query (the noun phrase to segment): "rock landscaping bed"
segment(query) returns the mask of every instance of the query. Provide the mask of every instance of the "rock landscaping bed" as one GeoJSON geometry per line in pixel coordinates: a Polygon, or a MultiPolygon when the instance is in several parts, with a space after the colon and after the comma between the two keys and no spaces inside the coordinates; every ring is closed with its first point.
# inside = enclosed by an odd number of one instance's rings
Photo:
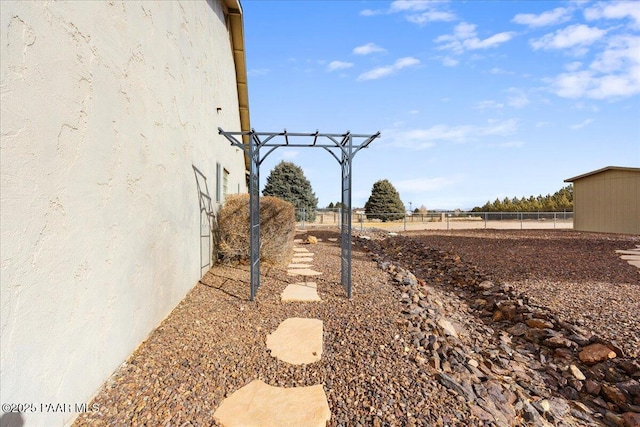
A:
{"type": "MultiPolygon", "coordinates": [[[[337,231],[311,231],[319,241],[314,247],[314,269],[324,273],[314,279],[323,302],[307,303],[282,303],[279,297],[286,285],[300,281],[282,269],[262,267],[262,284],[254,302],[249,301],[248,267],[215,266],[107,382],[92,402],[100,405],[99,412],[82,414],[74,425],[135,425],[215,426],[212,415],[224,398],[256,379],[272,386],[295,387],[323,384],[331,412],[330,426],[439,426],[586,425],[635,426],[640,424],[640,364],[632,340],[640,308],[638,274],[633,268],[620,272],[616,258],[595,256],[592,251],[607,236],[584,238],[576,233],[562,232],[566,240],[550,240],[558,252],[572,258],[572,284],[609,283],[627,311],[607,320],[610,327],[599,330],[598,316],[587,317],[591,306],[579,303],[566,312],[561,301],[545,304],[544,294],[560,295],[566,278],[538,276],[538,267],[549,262],[534,250],[520,255],[533,258],[515,277],[509,259],[503,259],[504,267],[494,268],[488,253],[495,249],[491,237],[459,248],[452,234],[387,237],[387,233],[367,232],[368,239],[355,237],[353,264],[354,299],[348,300],[340,283],[340,245],[337,231]],[[321,361],[299,366],[285,363],[270,355],[265,340],[283,320],[293,317],[322,319],[324,326],[324,346],[321,361]],[[615,276],[591,276],[604,268],[617,272],[615,276]],[[550,287],[536,295],[536,281],[550,287]],[[563,244],[583,250],[563,250],[563,244]],[[612,342],[612,336],[630,338],[612,342]]],[[[617,250],[632,242],[619,238],[617,250]]],[[[509,232],[497,232],[516,240],[521,238],[509,232]]]]}
{"type": "MultiPolygon", "coordinates": [[[[510,233],[506,240],[503,233],[481,232],[477,233],[399,236],[385,239],[362,239],[363,245],[371,250],[380,267],[392,274],[402,293],[408,330],[413,336],[412,346],[417,350],[416,362],[427,364],[436,370],[440,382],[466,399],[473,414],[482,420],[502,425],[518,425],[524,421],[528,425],[589,425],[640,426],[640,365],[638,361],[640,286],[637,268],[625,268],[616,256],[614,247],[637,242],[638,238],[533,232],[510,233]],[[543,284],[548,275],[556,276],[544,290],[546,299],[561,309],[568,303],[572,308],[567,317],[575,316],[581,325],[590,317],[590,329],[564,320],[550,309],[535,302],[527,294],[540,295],[539,289],[529,281],[520,289],[517,285],[522,275],[535,277],[543,284]],[[616,315],[598,323],[604,316],[589,316],[596,303],[608,297],[626,302],[614,308],[616,315]],[[577,304],[563,291],[567,277],[571,277],[572,290],[581,289],[577,304]],[[468,263],[467,259],[475,259],[481,267],[468,263]],[[602,336],[622,338],[618,343],[602,336]],[[447,247],[456,253],[438,248],[447,247]],[[561,265],[562,271],[554,272],[561,265]]],[[[611,312],[611,308],[600,306],[599,311],[611,312]]]]}

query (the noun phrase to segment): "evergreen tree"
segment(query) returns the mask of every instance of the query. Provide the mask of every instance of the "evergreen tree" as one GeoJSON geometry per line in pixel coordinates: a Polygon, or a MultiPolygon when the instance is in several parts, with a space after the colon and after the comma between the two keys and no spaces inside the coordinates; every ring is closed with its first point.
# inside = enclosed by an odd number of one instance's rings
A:
{"type": "Polygon", "coordinates": [[[564,187],[552,195],[548,194],[546,196],[538,195],[537,197],[531,196],[529,198],[523,197],[519,199],[515,196],[512,200],[507,197],[501,202],[498,198],[492,203],[488,201],[483,207],[474,207],[472,211],[479,212],[508,212],[512,211],[529,212],[536,212],[540,211],[549,212],[573,211],[573,186],[571,185],[564,187]]]}
{"type": "Polygon", "coordinates": [[[365,212],[368,219],[380,219],[384,222],[390,220],[402,219],[405,215],[405,208],[396,189],[388,180],[384,179],[374,183],[371,194],[365,205],[365,212]]]}
{"type": "Polygon", "coordinates": [[[313,191],[310,183],[306,178],[302,169],[293,163],[283,161],[276,165],[268,177],[263,193],[264,196],[274,196],[280,198],[293,204],[296,210],[296,221],[302,221],[303,217],[303,208],[305,212],[304,220],[309,221],[314,221],[316,217],[316,212],[318,200],[313,191]]]}

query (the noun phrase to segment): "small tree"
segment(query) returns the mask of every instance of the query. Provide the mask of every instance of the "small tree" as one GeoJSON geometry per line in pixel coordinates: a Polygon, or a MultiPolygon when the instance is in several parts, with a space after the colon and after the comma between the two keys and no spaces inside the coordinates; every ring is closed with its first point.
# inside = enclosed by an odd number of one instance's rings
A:
{"type": "Polygon", "coordinates": [[[316,212],[318,200],[313,191],[310,183],[306,178],[302,169],[293,163],[283,161],[276,165],[268,177],[263,193],[264,196],[272,196],[280,198],[293,204],[296,210],[296,221],[301,221],[303,217],[302,211],[304,208],[306,221],[314,221],[316,217],[316,212]]]}
{"type": "Polygon", "coordinates": [[[371,195],[365,205],[365,212],[368,219],[381,219],[383,222],[393,220],[402,219],[405,214],[405,208],[403,203],[400,198],[399,194],[392,184],[387,179],[375,182],[372,189],[371,195]]]}

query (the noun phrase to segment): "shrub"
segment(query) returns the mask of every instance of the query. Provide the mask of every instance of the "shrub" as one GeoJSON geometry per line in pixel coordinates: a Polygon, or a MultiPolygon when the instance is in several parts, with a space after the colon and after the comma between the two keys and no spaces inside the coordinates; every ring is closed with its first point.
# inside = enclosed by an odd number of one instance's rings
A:
{"type": "MultiPolygon", "coordinates": [[[[295,212],[292,204],[276,197],[265,196],[260,198],[260,213],[261,261],[269,264],[284,265],[290,260],[293,252],[293,242],[295,231],[295,212]]],[[[218,216],[219,236],[218,250],[220,259],[225,262],[250,260],[249,211],[249,194],[228,196],[218,216]]]]}
{"type": "Polygon", "coordinates": [[[365,212],[368,219],[381,219],[383,222],[396,220],[404,218],[405,214],[405,208],[396,189],[387,179],[375,182],[372,189],[371,195],[365,205],[365,212]]]}

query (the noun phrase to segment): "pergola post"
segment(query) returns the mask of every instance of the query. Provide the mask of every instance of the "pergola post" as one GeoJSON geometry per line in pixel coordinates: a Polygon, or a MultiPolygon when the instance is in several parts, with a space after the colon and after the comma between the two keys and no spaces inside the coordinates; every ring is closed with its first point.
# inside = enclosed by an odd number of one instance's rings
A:
{"type": "Polygon", "coordinates": [[[347,293],[349,299],[352,295],[352,285],[351,281],[352,271],[351,265],[352,245],[351,237],[352,217],[352,213],[351,198],[352,194],[351,187],[352,182],[351,173],[352,149],[352,140],[351,135],[347,135],[345,142],[345,146],[342,151],[341,165],[342,179],[342,194],[341,201],[342,205],[341,212],[341,282],[347,293]]]}
{"type": "Polygon", "coordinates": [[[250,162],[250,178],[249,182],[250,206],[250,281],[251,290],[250,300],[253,301],[260,285],[260,204],[259,172],[260,160],[259,142],[256,135],[250,135],[250,142],[248,147],[250,162]]]}

